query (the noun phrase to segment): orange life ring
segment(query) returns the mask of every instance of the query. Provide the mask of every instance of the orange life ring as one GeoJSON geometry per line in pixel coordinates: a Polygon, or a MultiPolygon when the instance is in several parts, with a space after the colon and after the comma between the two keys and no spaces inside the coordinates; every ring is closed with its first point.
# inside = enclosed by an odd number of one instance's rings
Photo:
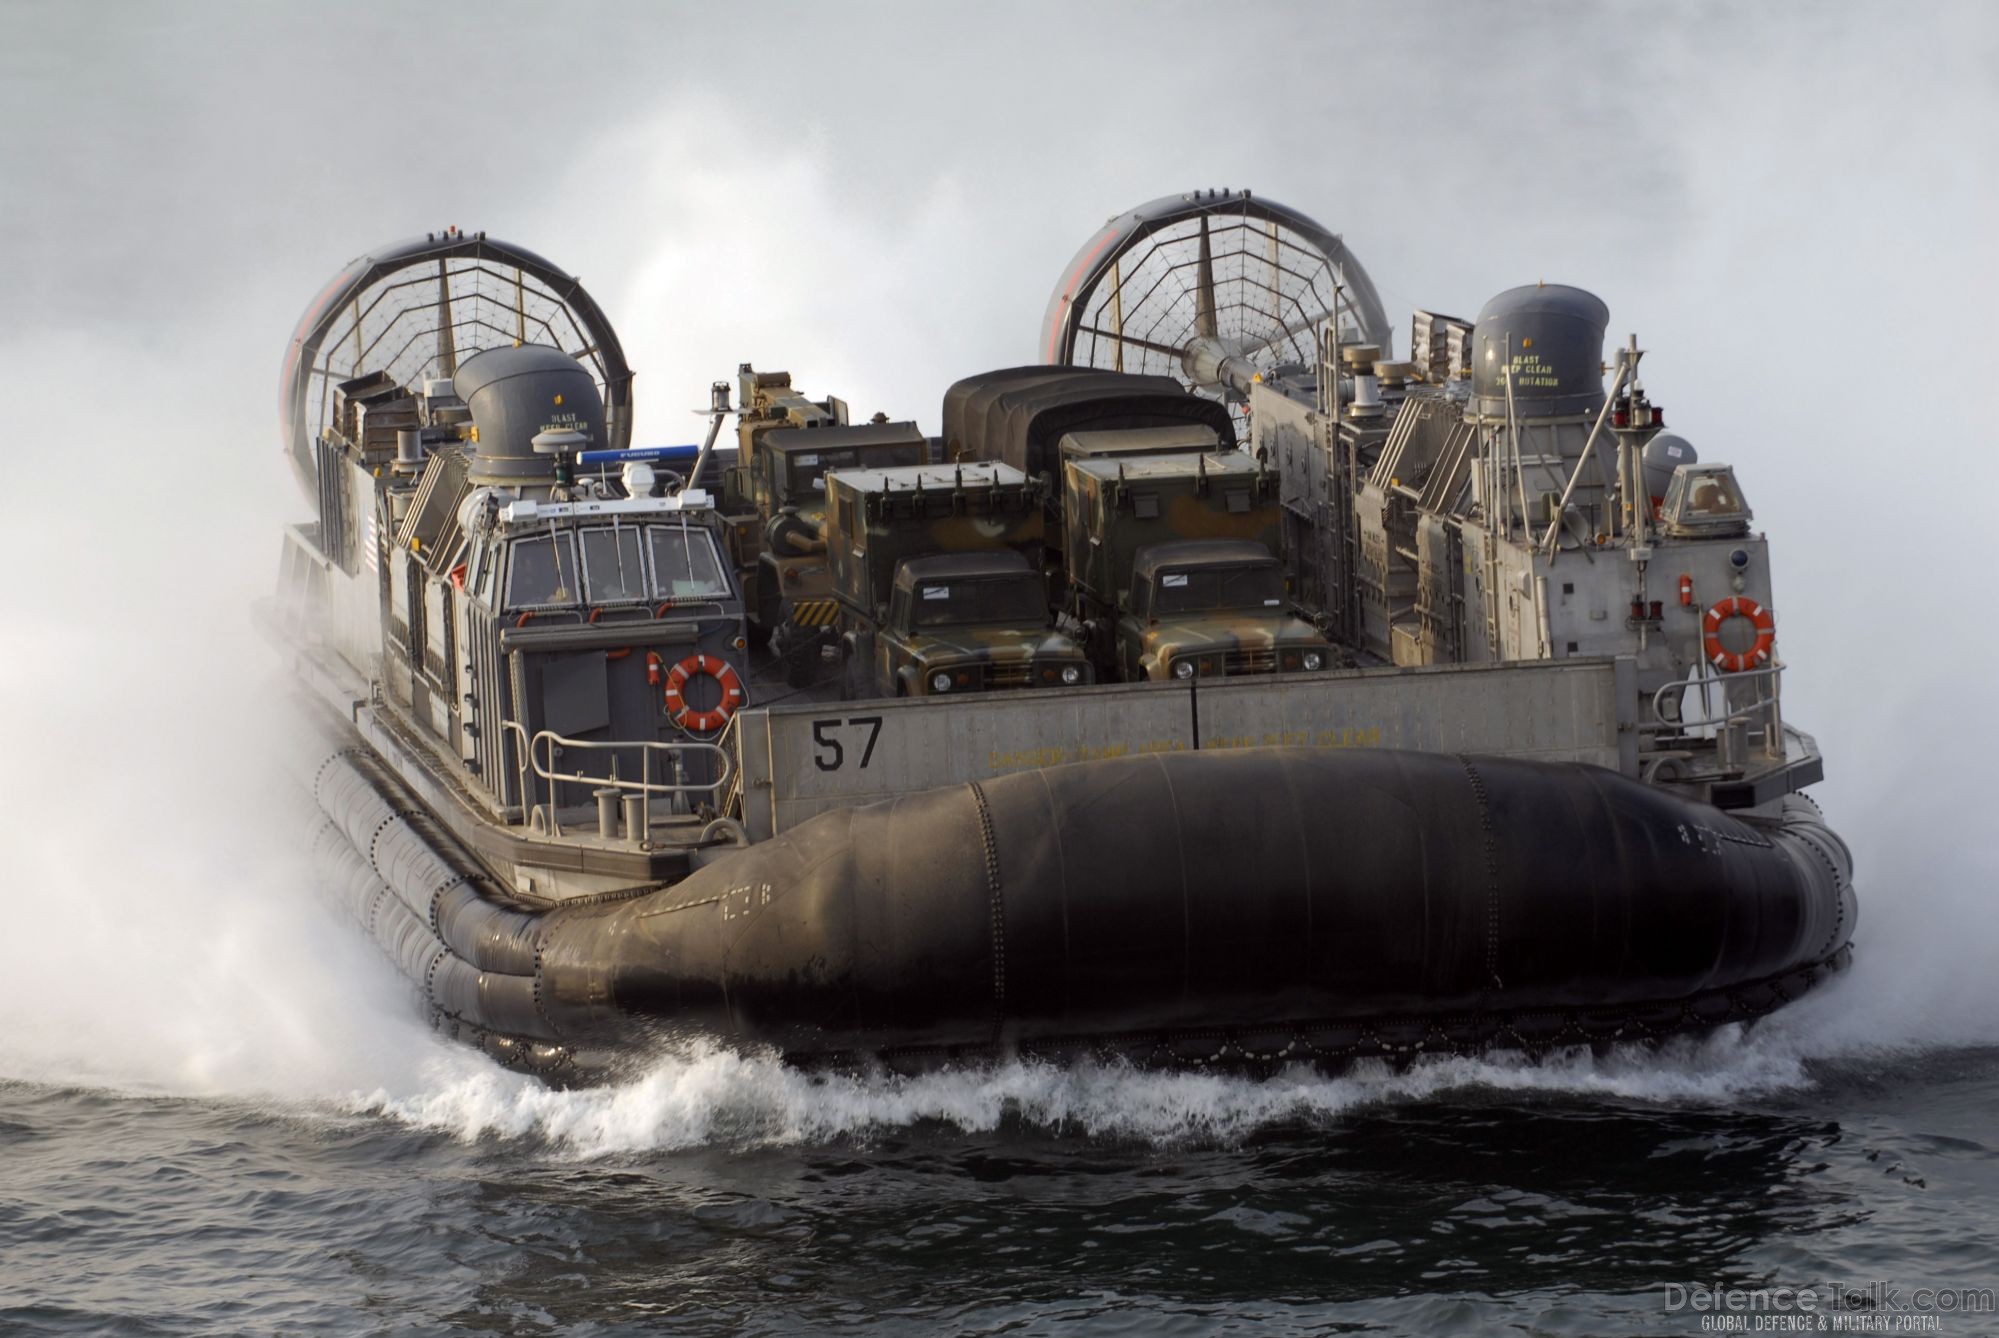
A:
{"type": "Polygon", "coordinates": [[[1774,620],[1770,610],[1744,596],[1733,596],[1719,601],[1706,612],[1703,621],[1703,652],[1708,661],[1724,672],[1739,672],[1765,663],[1770,659],[1774,643],[1774,620]],[[1747,652],[1733,652],[1723,648],[1718,631],[1725,620],[1736,616],[1748,618],[1756,629],[1756,641],[1747,652]]]}
{"type": "Polygon", "coordinates": [[[708,732],[720,729],[747,700],[739,674],[726,660],[697,653],[677,663],[667,672],[664,689],[664,698],[669,717],[680,728],[692,732],[708,732]],[[690,679],[704,675],[714,680],[720,692],[720,700],[716,706],[704,711],[696,711],[686,702],[683,689],[690,679]]]}

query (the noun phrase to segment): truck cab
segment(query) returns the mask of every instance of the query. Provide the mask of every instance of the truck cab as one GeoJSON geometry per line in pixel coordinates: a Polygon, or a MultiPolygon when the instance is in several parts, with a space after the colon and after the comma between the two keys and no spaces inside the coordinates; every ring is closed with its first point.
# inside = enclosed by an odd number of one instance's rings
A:
{"type": "Polygon", "coordinates": [[[1289,611],[1283,568],[1264,545],[1248,540],[1184,540],[1147,545],[1135,554],[1131,587],[1116,626],[1117,649],[1123,676],[1129,681],[1217,677],[1270,672],[1318,671],[1332,663],[1332,648],[1312,626],[1289,611]]]}
{"type": "Polygon", "coordinates": [[[1013,549],[977,552],[941,553],[905,559],[897,566],[887,619],[875,636],[875,683],[894,696],[944,695],[986,690],[1076,686],[1093,680],[1081,647],[1054,628],[1043,576],[1013,549]]]}

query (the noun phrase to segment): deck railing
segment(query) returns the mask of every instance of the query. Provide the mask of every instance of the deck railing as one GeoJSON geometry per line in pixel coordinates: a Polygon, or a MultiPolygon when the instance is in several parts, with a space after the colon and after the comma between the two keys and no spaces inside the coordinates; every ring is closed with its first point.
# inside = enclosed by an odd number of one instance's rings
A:
{"type": "Polygon", "coordinates": [[[507,720],[504,724],[509,739],[514,742],[523,824],[532,828],[540,815],[549,835],[562,837],[561,813],[567,786],[584,785],[601,801],[603,792],[613,792],[622,807],[627,797],[637,797],[636,820],[626,822],[626,840],[645,841],[651,829],[655,795],[673,799],[690,795],[720,796],[738,777],[732,753],[716,742],[631,740],[617,741],[576,740],[545,729],[529,738],[523,725],[507,720]],[[571,751],[613,754],[608,775],[593,775],[583,769],[558,769],[557,760],[571,751]],[[715,758],[717,773],[713,780],[686,781],[687,762],[698,755],[715,758]],[[619,775],[619,755],[627,755],[638,753],[638,778],[619,775]],[[547,804],[535,804],[529,775],[547,783],[547,804]]]}
{"type": "Polygon", "coordinates": [[[1648,717],[1639,728],[1648,738],[1648,750],[1642,760],[1653,773],[1667,760],[1689,760],[1712,745],[1718,770],[1734,774],[1749,770],[1752,759],[1780,763],[1786,758],[1781,707],[1781,662],[1760,668],[1690,679],[1673,679],[1660,686],[1650,697],[1648,717]],[[1699,715],[1688,716],[1687,705],[1697,700],[1699,715]]]}

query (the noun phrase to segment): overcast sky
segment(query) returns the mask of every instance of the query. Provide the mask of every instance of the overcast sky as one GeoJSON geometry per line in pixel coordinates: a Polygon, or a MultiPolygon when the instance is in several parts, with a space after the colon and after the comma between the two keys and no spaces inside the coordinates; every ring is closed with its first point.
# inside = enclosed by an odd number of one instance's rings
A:
{"type": "MultiPolygon", "coordinates": [[[[1999,6],[1980,4],[953,5],[91,4],[0,0],[0,382],[18,415],[1,515],[15,563],[96,562],[87,578],[154,604],[196,587],[232,610],[271,582],[279,520],[302,508],[278,454],[276,379],[285,340],[311,294],[350,257],[384,241],[453,224],[521,241],[581,276],[619,328],[636,369],[639,440],[688,440],[708,383],[746,359],[935,431],[942,389],[961,374],[1029,359],[1057,271],[1096,225],[1134,203],[1200,186],[1252,187],[1339,230],[1377,281],[1403,346],[1413,305],[1472,314],[1493,291],[1539,278],[1591,287],[1649,350],[1647,386],[1708,458],[1732,460],[1772,542],[1790,716],[1827,745],[1834,820],[1866,838],[1861,876],[1983,878],[1995,869],[1982,825],[1994,754],[1992,577],[1994,240],[1999,232],[1999,6]],[[105,541],[78,558],[63,468],[88,460],[105,541]]],[[[23,637],[103,634],[73,575],[14,593],[23,637]]],[[[17,655],[6,677],[15,711],[51,680],[51,660],[17,655]]]]}

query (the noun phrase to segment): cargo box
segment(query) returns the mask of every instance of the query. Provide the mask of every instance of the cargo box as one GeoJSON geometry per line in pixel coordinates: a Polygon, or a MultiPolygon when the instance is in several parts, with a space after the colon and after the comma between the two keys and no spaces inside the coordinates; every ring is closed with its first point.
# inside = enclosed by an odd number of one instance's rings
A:
{"type": "Polygon", "coordinates": [[[1039,571],[1045,542],[1044,487],[1005,464],[968,462],[964,464],[847,470],[828,476],[826,531],[835,592],[844,602],[872,617],[888,602],[896,567],[905,558],[935,553],[969,552],[1009,548],[1020,551],[1039,571]]]}
{"type": "Polygon", "coordinates": [[[1275,475],[1241,452],[1073,459],[1064,464],[1064,556],[1069,579],[1098,601],[1114,605],[1129,585],[1134,554],[1145,545],[1191,539],[1244,539],[1262,543],[1274,557],[1280,555],[1282,521],[1275,475]]]}

